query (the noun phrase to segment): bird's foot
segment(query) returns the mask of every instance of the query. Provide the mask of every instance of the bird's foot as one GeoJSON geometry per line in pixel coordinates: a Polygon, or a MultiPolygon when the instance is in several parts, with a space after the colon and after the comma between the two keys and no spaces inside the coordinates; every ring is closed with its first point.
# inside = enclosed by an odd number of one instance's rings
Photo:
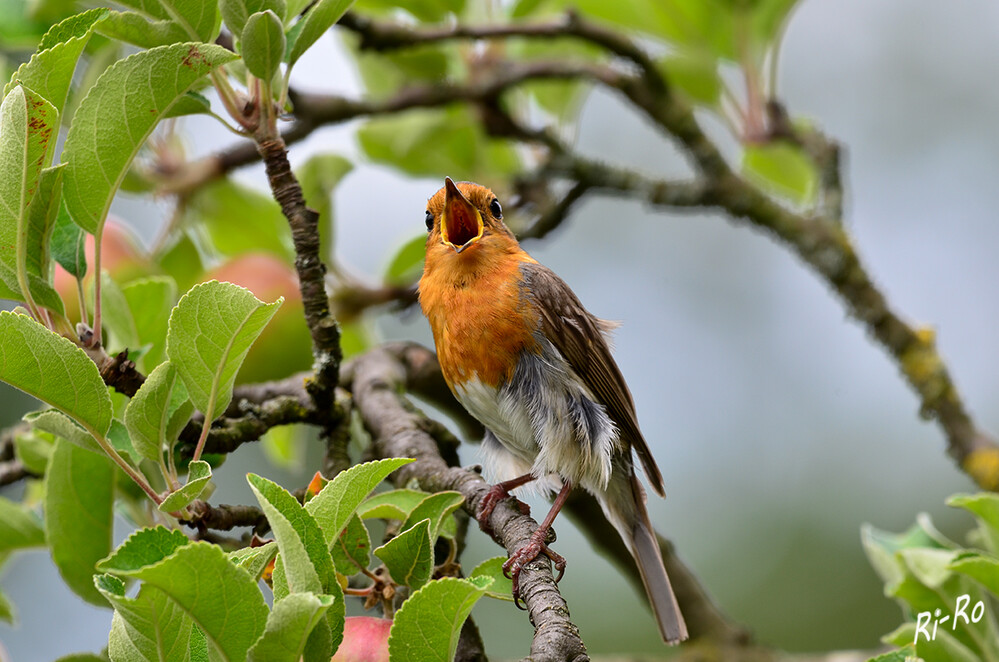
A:
{"type": "Polygon", "coordinates": [[[500,501],[510,498],[514,499],[520,512],[525,515],[530,515],[531,510],[529,505],[521,501],[509,493],[507,486],[503,483],[499,483],[491,486],[489,490],[479,503],[476,512],[476,519],[478,522],[481,530],[491,536],[493,531],[489,521],[493,511],[500,501]]]}
{"type": "Polygon", "coordinates": [[[555,579],[557,584],[562,578],[566,567],[565,558],[551,550],[546,541],[549,530],[538,529],[526,544],[516,550],[502,566],[504,575],[512,580],[512,593],[516,607],[526,609],[521,603],[519,577],[521,570],[529,563],[533,561],[543,554],[551,560],[558,573],[555,579]]]}

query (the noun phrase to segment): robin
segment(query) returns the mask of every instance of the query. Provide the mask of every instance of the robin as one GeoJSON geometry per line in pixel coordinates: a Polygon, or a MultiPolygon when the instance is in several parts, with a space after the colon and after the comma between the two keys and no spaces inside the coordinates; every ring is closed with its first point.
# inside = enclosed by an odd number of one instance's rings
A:
{"type": "Polygon", "coordinates": [[[635,450],[653,491],[664,497],[664,479],[638,426],[633,399],[608,346],[607,335],[615,325],[590,315],[566,283],[523,250],[504,223],[501,204],[491,190],[477,184],[446,179],[444,186],[428,202],[426,213],[427,240],[425,267],[419,286],[419,301],[432,329],[442,374],[458,401],[487,428],[482,444],[489,469],[504,480],[493,486],[480,505],[476,518],[485,529],[494,506],[512,490],[533,481],[557,494],[551,509],[529,542],[514,552],[503,567],[513,581],[514,598],[519,598],[519,571],[542,553],[552,559],[561,577],[566,561],[545,544],[550,527],[575,485],[593,494],[635,558],[664,640],[672,645],[688,638],[687,630],[669,581],[645,504],[645,494],[636,474],[631,452],[635,450]]]}

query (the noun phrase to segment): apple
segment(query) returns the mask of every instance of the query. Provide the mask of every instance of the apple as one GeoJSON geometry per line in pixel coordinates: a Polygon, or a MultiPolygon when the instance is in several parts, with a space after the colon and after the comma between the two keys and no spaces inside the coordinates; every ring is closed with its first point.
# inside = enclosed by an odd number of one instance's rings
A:
{"type": "Polygon", "coordinates": [[[363,616],[346,618],[343,640],[335,654],[330,662],[389,662],[388,639],[392,621],[386,619],[363,616]]]}

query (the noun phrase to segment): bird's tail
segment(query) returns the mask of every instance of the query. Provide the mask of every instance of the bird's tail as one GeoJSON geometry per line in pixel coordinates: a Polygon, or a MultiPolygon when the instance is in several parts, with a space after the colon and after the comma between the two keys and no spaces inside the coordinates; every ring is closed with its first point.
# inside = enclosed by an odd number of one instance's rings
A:
{"type": "Polygon", "coordinates": [[[677,644],[689,638],[687,629],[665,569],[658,542],[645,505],[645,491],[632,471],[629,480],[615,472],[603,497],[599,499],[608,518],[618,531],[635,559],[663,639],[667,644],[677,644]]]}

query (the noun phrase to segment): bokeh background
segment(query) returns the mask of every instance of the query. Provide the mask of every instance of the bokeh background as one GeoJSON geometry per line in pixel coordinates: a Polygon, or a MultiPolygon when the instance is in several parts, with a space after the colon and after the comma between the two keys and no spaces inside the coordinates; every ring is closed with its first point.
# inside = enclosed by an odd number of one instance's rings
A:
{"type": "MultiPolygon", "coordinates": [[[[917,417],[917,401],[889,361],[816,278],[779,244],[715,214],[663,214],[620,200],[593,198],[582,205],[555,235],[527,249],[558,272],[596,315],[624,322],[616,337],[616,355],[637,401],[640,420],[667,479],[668,499],[651,501],[652,518],[730,616],[753,629],[759,641],[792,651],[874,647],[901,619],[864,557],[858,533],[862,522],[900,532],[925,510],[945,533],[961,539],[971,519],[942,505],[946,496],[973,488],[946,456],[943,434],[917,417]]],[[[931,324],[964,398],[983,429],[999,433],[999,295],[999,185],[999,88],[999,3],[977,0],[957,4],[907,0],[803,0],[791,20],[782,51],[780,91],[793,115],[808,116],[847,147],[848,219],[863,258],[895,307],[915,322],[931,324]]],[[[422,230],[424,202],[442,182],[403,178],[384,168],[364,164],[349,125],[320,131],[291,151],[293,165],[316,151],[333,149],[358,160],[336,195],[337,253],[346,265],[375,279],[397,247],[422,230]]],[[[22,553],[6,565],[0,584],[20,611],[20,626],[0,625],[0,640],[15,661],[45,660],[106,645],[111,612],[88,606],[68,591],[45,553],[22,553]]],[[[644,602],[565,520],[557,521],[558,549],[570,562],[562,587],[591,652],[665,654],[644,602]]],[[[685,172],[677,151],[613,96],[598,90],[587,97],[577,140],[582,152],[665,175],[685,172]]],[[[253,469],[294,487],[317,467],[320,449],[312,448],[300,473],[272,469],[256,444],[242,447],[219,473],[215,502],[253,503],[242,475],[253,469]]],[[[498,659],[526,655],[531,625],[510,604],[484,600],[474,612],[491,655],[498,659]]],[[[358,91],[357,77],[334,38],[329,36],[295,68],[300,88],[346,93],[358,91]]],[[[378,337],[432,341],[425,320],[416,311],[377,320],[378,337]]],[[[170,209],[124,199],[114,211],[149,238],[170,209]]],[[[233,138],[210,123],[187,121],[192,153],[221,149],[233,138]]],[[[0,392],[0,424],[11,424],[32,404],[5,387],[0,392]]],[[[465,559],[470,564],[501,552],[485,537],[473,532],[465,559]]],[[[260,167],[239,171],[237,179],[263,185],[260,167]]],[[[2,495],[18,499],[21,485],[2,489],[2,495]]],[[[469,446],[464,457],[474,463],[475,447],[469,446]]]]}

